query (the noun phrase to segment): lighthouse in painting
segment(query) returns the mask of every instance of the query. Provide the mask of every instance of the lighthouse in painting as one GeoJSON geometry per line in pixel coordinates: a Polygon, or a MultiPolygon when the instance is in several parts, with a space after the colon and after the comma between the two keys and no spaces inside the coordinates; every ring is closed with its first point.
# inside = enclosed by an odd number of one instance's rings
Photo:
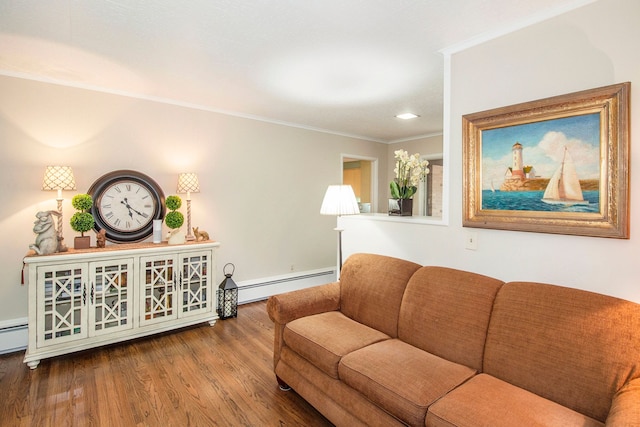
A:
{"type": "Polygon", "coordinates": [[[503,184],[499,187],[501,191],[529,191],[545,189],[546,181],[542,182],[536,174],[535,168],[531,165],[525,166],[523,156],[523,147],[521,143],[517,142],[512,146],[512,166],[506,168],[503,184]]]}
{"type": "Polygon", "coordinates": [[[522,145],[517,141],[512,147],[513,160],[513,164],[511,172],[511,178],[520,178],[524,179],[525,177],[523,161],[522,149],[522,145]]]}

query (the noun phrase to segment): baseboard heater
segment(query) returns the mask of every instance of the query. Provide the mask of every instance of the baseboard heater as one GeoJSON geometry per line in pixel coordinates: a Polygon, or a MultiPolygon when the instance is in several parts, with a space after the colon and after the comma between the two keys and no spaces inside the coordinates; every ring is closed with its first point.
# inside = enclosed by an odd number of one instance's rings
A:
{"type": "Polygon", "coordinates": [[[27,318],[19,318],[21,319],[16,319],[0,322],[0,354],[8,353],[25,349],[28,342],[28,322],[27,318]]]}
{"type": "Polygon", "coordinates": [[[332,282],[336,280],[336,268],[329,268],[270,278],[265,278],[252,281],[244,281],[238,283],[238,288],[239,304],[248,303],[265,299],[272,295],[276,294],[332,282]]]}

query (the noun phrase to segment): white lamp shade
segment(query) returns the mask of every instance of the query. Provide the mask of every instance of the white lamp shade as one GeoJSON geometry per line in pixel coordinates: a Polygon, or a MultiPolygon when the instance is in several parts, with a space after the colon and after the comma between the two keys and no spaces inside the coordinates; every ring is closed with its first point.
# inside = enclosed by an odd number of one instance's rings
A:
{"type": "Polygon", "coordinates": [[[198,178],[196,173],[181,173],[179,176],[177,190],[178,193],[195,193],[200,192],[199,183],[198,178]]]}
{"type": "Polygon", "coordinates": [[[321,207],[320,214],[325,215],[335,215],[339,216],[344,215],[352,215],[360,213],[359,207],[351,185],[330,185],[327,189],[321,207]]]}
{"type": "Polygon", "coordinates": [[[45,190],[76,190],[76,185],[74,175],[70,166],[47,166],[44,175],[42,189],[45,190]]]}

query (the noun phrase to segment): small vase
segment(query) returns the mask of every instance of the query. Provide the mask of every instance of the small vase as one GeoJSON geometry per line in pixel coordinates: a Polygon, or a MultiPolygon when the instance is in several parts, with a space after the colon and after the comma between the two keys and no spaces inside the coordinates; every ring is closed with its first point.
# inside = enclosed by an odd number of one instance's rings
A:
{"type": "Polygon", "coordinates": [[[413,199],[389,199],[389,207],[388,212],[390,216],[412,216],[413,203],[413,199]]]}
{"type": "Polygon", "coordinates": [[[78,236],[74,238],[74,249],[86,249],[90,248],[90,242],[91,244],[90,236],[78,236]]]}

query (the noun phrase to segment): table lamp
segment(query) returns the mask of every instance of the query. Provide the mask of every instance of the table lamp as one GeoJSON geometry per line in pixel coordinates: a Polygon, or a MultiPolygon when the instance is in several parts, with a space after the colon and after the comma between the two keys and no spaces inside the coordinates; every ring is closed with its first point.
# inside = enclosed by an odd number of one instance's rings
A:
{"type": "Polygon", "coordinates": [[[195,240],[195,236],[192,234],[191,219],[191,193],[195,193],[200,192],[199,183],[198,178],[196,173],[182,173],[179,174],[177,190],[178,193],[186,193],[187,209],[187,234],[185,238],[187,241],[191,241],[195,240]]]}
{"type": "Polygon", "coordinates": [[[63,201],[62,192],[64,190],[76,190],[76,185],[74,175],[70,166],[47,166],[45,170],[43,181],[42,190],[57,190],[57,208],[59,214],[57,220],[57,233],[60,247],[62,246],[63,234],[63,228],[62,205],[63,201]]]}

